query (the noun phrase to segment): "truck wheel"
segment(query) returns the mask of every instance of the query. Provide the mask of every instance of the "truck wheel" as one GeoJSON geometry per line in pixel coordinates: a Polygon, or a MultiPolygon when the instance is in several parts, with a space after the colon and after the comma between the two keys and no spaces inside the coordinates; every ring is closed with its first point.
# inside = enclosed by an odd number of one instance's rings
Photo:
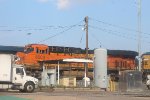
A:
{"type": "Polygon", "coordinates": [[[27,82],[24,87],[24,89],[25,91],[30,93],[34,91],[35,87],[34,83],[30,82],[27,82]]]}

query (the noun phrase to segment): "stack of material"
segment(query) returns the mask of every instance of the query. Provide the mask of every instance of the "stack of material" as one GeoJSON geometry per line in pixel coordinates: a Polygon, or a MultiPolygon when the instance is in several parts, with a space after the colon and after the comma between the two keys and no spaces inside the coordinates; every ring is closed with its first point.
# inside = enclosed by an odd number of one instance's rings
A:
{"type": "Polygon", "coordinates": [[[76,77],[62,77],[60,80],[60,85],[68,87],[76,87],[76,77]]]}

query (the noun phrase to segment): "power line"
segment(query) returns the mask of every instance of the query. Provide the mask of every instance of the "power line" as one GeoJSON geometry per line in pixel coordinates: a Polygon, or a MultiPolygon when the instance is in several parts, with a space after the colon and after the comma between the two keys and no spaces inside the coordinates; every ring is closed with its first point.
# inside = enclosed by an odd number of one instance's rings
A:
{"type": "Polygon", "coordinates": [[[95,39],[95,40],[99,42],[100,47],[105,47],[106,48],[106,46],[104,46],[98,38],[92,33],[89,34],[95,39]]]}
{"type": "Polygon", "coordinates": [[[70,30],[74,27],[78,26],[81,22],[84,22],[82,21],[81,21],[77,24],[73,25],[66,29],[58,33],[56,33],[56,34],[49,37],[45,39],[38,42],[39,43],[46,41],[52,38],[65,33],[66,32],[70,30]]]}
{"type": "MultiPolygon", "coordinates": [[[[0,31],[12,32],[13,31],[41,31],[53,29],[55,30],[56,29],[63,29],[71,27],[72,26],[44,26],[40,28],[26,27],[17,27],[17,29],[12,29],[14,28],[8,29],[7,28],[7,26],[0,26],[0,28],[5,28],[7,29],[0,29],[0,31]]],[[[83,25],[79,25],[77,26],[81,26],[83,25]]]]}
{"type": "Polygon", "coordinates": [[[38,42],[39,43],[46,41],[52,38],[62,34],[66,32],[67,31],[68,31],[74,27],[76,26],[73,26],[69,28],[58,33],[47,38],[38,42]]]}
{"type": "MultiPolygon", "coordinates": [[[[138,33],[138,30],[136,30],[124,27],[117,25],[109,23],[102,21],[92,18],[89,18],[89,19],[103,24],[114,27],[122,29],[129,31],[135,32],[138,33]]],[[[146,35],[150,35],[150,33],[141,32],[141,33],[146,35]]]]}
{"type": "MultiPolygon", "coordinates": [[[[125,35],[116,34],[116,32],[111,31],[113,30],[109,30],[102,28],[101,28],[94,26],[89,25],[89,28],[97,29],[98,30],[103,31],[110,34],[120,37],[133,40],[137,40],[137,38],[130,37],[125,35]]],[[[147,43],[150,44],[150,42],[148,41],[142,40],[142,41],[147,43]]],[[[149,37],[144,37],[147,38],[149,37]]],[[[120,31],[119,33],[121,33],[120,31]]],[[[142,36],[142,38],[143,38],[143,37],[142,36]]]]}
{"type": "MultiPolygon", "coordinates": [[[[122,34],[127,34],[119,31],[107,29],[94,26],[92,26],[90,25],[91,28],[100,29],[98,30],[106,31],[112,33],[121,33],[118,35],[122,34]]],[[[145,36],[144,36],[141,38],[146,38],[144,39],[150,38],[145,36]]],[[[133,37],[137,37],[137,35],[132,35],[133,37]]],[[[129,35],[131,35],[130,33],[129,35]]],[[[127,35],[125,35],[125,36],[126,36],[127,35]]]]}
{"type": "Polygon", "coordinates": [[[135,38],[124,36],[126,35],[115,34],[118,33],[125,34],[117,31],[110,30],[103,28],[101,28],[94,26],[89,25],[90,28],[97,29],[108,33],[122,37],[126,37],[131,39],[135,39],[135,38]]]}
{"type": "Polygon", "coordinates": [[[80,40],[80,44],[82,42],[83,36],[83,32],[80,40]]]}

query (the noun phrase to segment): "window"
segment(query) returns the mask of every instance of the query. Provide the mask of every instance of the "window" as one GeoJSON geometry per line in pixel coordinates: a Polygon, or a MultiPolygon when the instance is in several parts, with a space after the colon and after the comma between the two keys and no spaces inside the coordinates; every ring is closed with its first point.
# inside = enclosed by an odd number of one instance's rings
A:
{"type": "Polygon", "coordinates": [[[16,68],[16,74],[23,75],[24,75],[23,68],[16,68]]]}
{"type": "Polygon", "coordinates": [[[48,49],[47,50],[46,48],[45,53],[48,54],[48,49]]]}
{"type": "Polygon", "coordinates": [[[144,65],[148,65],[148,62],[146,61],[145,60],[144,65]]]}
{"type": "Polygon", "coordinates": [[[34,48],[30,47],[29,48],[25,48],[24,52],[26,53],[30,53],[30,52],[34,51],[34,48]]]}
{"type": "Polygon", "coordinates": [[[36,53],[39,53],[39,49],[37,47],[36,49],[36,53]]]}
{"type": "Polygon", "coordinates": [[[41,54],[44,54],[44,50],[41,50],[41,54]]]}

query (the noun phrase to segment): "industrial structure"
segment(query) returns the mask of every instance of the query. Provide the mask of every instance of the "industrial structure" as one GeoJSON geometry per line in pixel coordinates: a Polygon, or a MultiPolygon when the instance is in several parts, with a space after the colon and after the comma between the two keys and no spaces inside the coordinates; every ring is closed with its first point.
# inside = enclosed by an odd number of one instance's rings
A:
{"type": "Polygon", "coordinates": [[[95,49],[94,52],[94,80],[95,86],[102,88],[100,89],[105,89],[106,90],[108,86],[107,84],[108,82],[107,78],[108,80],[107,75],[107,50],[105,49],[99,48],[101,49],[95,49]]]}
{"type": "Polygon", "coordinates": [[[146,71],[150,73],[150,52],[147,52],[143,54],[142,57],[142,67],[143,71],[146,71]]]}
{"type": "Polygon", "coordinates": [[[147,79],[147,75],[149,75],[150,73],[150,52],[148,52],[144,53],[141,57],[142,61],[142,65],[141,63],[142,66],[143,78],[144,83],[147,79]]]}

